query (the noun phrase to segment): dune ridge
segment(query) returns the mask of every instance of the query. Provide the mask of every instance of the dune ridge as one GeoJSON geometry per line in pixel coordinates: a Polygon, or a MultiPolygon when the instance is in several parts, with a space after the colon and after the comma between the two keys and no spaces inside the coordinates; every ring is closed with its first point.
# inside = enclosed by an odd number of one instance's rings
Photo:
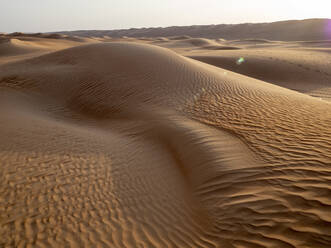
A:
{"type": "Polygon", "coordinates": [[[56,34],[52,35],[38,34],[34,34],[15,33],[11,34],[6,34],[0,35],[0,65],[3,64],[38,56],[51,52],[88,43],[93,43],[99,41],[92,39],[88,38],[68,37],[61,35],[56,34]]]}
{"type": "Polygon", "coordinates": [[[113,247],[329,247],[331,240],[330,234],[331,152],[331,116],[330,103],[301,93],[191,59],[165,48],[151,45],[120,41],[79,46],[1,65],[0,70],[1,115],[0,120],[1,151],[0,216],[1,223],[0,238],[2,246],[73,247],[92,246],[113,247]]]}
{"type": "Polygon", "coordinates": [[[84,37],[100,37],[107,36],[119,38],[124,37],[187,37],[200,38],[202,37],[212,39],[223,38],[229,40],[245,39],[254,40],[259,40],[294,41],[303,41],[324,40],[331,39],[330,35],[325,32],[326,28],[330,21],[330,19],[307,19],[303,20],[292,20],[267,23],[253,23],[231,24],[204,25],[182,26],[146,28],[136,28],[117,30],[87,30],[69,31],[55,32],[58,34],[83,36],[84,37]]]}
{"type": "Polygon", "coordinates": [[[222,53],[208,54],[206,51],[190,57],[206,63],[210,64],[242,74],[268,82],[306,94],[325,100],[331,101],[331,72],[329,64],[330,54],[317,51],[298,50],[296,49],[292,50],[281,48],[265,50],[253,49],[242,49],[239,51],[232,50],[222,51],[222,53]],[[239,65],[235,63],[242,56],[245,60],[244,64],[239,65]]]}

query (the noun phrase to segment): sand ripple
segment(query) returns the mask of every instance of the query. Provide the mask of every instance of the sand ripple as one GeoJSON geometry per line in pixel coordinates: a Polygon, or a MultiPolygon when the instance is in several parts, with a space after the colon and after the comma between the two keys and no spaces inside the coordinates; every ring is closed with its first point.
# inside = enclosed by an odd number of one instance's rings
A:
{"type": "Polygon", "coordinates": [[[114,42],[75,47],[19,62],[0,66],[0,165],[0,246],[9,247],[233,247],[331,247],[331,108],[328,102],[186,58],[166,49],[148,45],[114,42]]]}

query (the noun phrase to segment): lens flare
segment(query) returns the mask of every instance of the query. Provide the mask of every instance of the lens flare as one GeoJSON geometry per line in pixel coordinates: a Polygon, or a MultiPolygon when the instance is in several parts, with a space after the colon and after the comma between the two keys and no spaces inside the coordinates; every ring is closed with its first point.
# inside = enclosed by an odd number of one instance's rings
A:
{"type": "Polygon", "coordinates": [[[245,59],[242,57],[241,57],[236,61],[237,65],[241,65],[244,61],[245,63],[245,59]]]}

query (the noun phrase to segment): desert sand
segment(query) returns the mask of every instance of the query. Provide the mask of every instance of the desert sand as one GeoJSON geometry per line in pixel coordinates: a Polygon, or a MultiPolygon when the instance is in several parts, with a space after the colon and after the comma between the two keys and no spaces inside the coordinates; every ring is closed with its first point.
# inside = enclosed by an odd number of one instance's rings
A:
{"type": "Polygon", "coordinates": [[[253,23],[231,24],[222,24],[183,26],[160,27],[146,28],[138,28],[111,30],[90,30],[68,31],[62,31],[49,34],[50,35],[65,35],[85,37],[102,37],[106,36],[119,38],[124,37],[134,37],[138,38],[145,37],[149,38],[164,37],[187,37],[217,39],[222,38],[227,40],[246,39],[262,39],[288,41],[311,41],[331,39],[330,27],[331,19],[321,18],[312,18],[314,19],[295,20],[279,21],[267,23],[253,23]]]}
{"type": "Polygon", "coordinates": [[[145,38],[77,37],[63,35],[27,34],[0,35],[0,247],[211,247],[228,248],[331,247],[331,41],[277,41],[262,39],[211,39],[182,36],[145,38]]]}

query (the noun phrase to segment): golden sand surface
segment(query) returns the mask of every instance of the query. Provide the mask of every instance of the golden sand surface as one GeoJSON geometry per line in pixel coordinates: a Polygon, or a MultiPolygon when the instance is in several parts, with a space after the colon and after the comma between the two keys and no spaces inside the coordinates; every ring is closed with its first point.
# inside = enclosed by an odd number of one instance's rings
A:
{"type": "Polygon", "coordinates": [[[0,41],[0,247],[174,247],[267,248],[292,247],[330,248],[331,242],[331,42],[325,41],[282,42],[258,39],[242,40],[209,39],[188,37],[128,38],[84,38],[59,35],[24,35],[10,36],[2,34],[0,41]]]}

